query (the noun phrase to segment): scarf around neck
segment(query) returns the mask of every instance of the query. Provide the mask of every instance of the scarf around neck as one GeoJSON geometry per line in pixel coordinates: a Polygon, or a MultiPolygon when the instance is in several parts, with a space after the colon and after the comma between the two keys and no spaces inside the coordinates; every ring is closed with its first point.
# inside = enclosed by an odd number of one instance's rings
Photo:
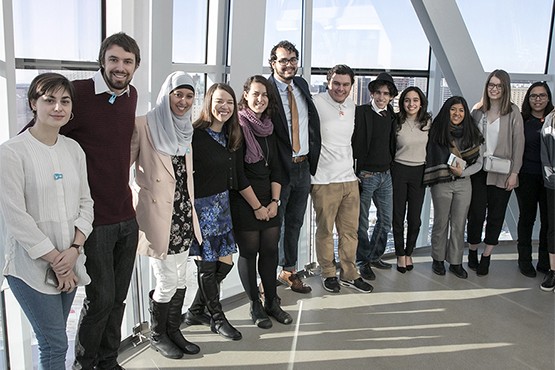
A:
{"type": "Polygon", "coordinates": [[[194,84],[192,78],[187,74],[178,70],[169,75],[164,82],[161,88],[154,108],[147,113],[147,121],[154,147],[160,153],[172,156],[183,156],[188,152],[192,137],[193,131],[191,115],[192,109],[189,109],[183,116],[179,117],[172,112],[170,106],[170,93],[178,87],[187,85],[193,88],[194,84]]]}
{"type": "Polygon", "coordinates": [[[243,134],[245,141],[245,145],[246,149],[245,154],[245,163],[255,163],[263,159],[264,157],[262,150],[255,136],[262,137],[266,137],[272,134],[274,126],[270,118],[266,116],[261,120],[254,113],[250,108],[245,108],[238,112],[240,126],[242,127],[243,134]]]}
{"type": "Polygon", "coordinates": [[[427,147],[426,163],[423,180],[423,185],[430,186],[440,183],[448,182],[456,180],[451,172],[447,161],[451,153],[461,158],[466,161],[467,167],[475,163],[479,156],[480,144],[475,144],[467,148],[460,148],[463,131],[462,125],[456,126],[451,124],[450,131],[452,139],[452,144],[447,146],[441,145],[435,142],[429,141],[427,147]]]}

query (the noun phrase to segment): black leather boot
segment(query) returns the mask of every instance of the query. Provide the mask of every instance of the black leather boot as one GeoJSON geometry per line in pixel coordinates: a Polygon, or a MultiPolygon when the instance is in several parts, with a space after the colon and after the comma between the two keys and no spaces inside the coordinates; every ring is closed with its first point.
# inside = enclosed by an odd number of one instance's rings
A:
{"type": "Polygon", "coordinates": [[[476,271],[478,276],[484,276],[488,274],[489,270],[491,255],[486,257],[482,254],[478,267],[476,271]]]}
{"type": "Polygon", "coordinates": [[[469,248],[468,255],[468,268],[475,271],[478,267],[479,263],[478,258],[478,251],[476,250],[470,250],[469,248]]]}
{"type": "Polygon", "coordinates": [[[183,351],[173,343],[173,341],[167,336],[167,323],[169,303],[159,303],[153,300],[152,297],[154,290],[149,293],[150,300],[149,301],[150,305],[151,321],[150,343],[151,347],[165,357],[173,359],[179,359],[183,357],[183,351]]]}
{"type": "Polygon", "coordinates": [[[186,289],[177,289],[176,292],[169,303],[167,326],[167,334],[171,341],[181,349],[186,354],[196,354],[200,352],[199,346],[186,340],[180,329],[182,307],[185,295],[186,289]]]}
{"type": "Polygon", "coordinates": [[[219,284],[216,278],[216,274],[218,267],[218,262],[212,262],[200,261],[199,268],[199,287],[203,295],[207,308],[211,315],[211,329],[214,333],[218,333],[225,338],[235,340],[240,340],[242,337],[241,333],[232,326],[227,320],[223,312],[219,297],[219,284]]]}
{"type": "Polygon", "coordinates": [[[280,302],[280,298],[276,296],[271,300],[266,300],[265,305],[265,310],[268,315],[273,317],[279,322],[283,324],[291,324],[293,321],[292,317],[286,312],[281,309],[280,302]]]}
{"type": "MultiPolygon", "coordinates": [[[[210,316],[206,312],[206,306],[204,298],[202,293],[200,289],[200,282],[198,288],[193,301],[186,313],[182,316],[182,320],[188,325],[201,325],[210,326],[210,316]]],[[[200,269],[200,260],[194,260],[198,270],[200,269]]],[[[200,272],[197,277],[200,278],[200,272]]]]}
{"type": "Polygon", "coordinates": [[[272,327],[272,322],[265,311],[264,307],[263,307],[261,302],[258,298],[257,300],[251,302],[251,306],[250,311],[251,317],[255,325],[257,325],[259,328],[268,329],[272,327]]]}
{"type": "MultiPolygon", "coordinates": [[[[182,315],[182,320],[188,325],[201,325],[210,326],[211,317],[206,313],[206,305],[202,294],[199,287],[196,293],[195,297],[190,307],[185,314],[182,315]]],[[[219,284],[222,282],[232,269],[233,265],[228,265],[219,261],[215,263],[217,264],[216,278],[219,284]]],[[[199,267],[200,260],[195,260],[197,267],[199,267]]]]}

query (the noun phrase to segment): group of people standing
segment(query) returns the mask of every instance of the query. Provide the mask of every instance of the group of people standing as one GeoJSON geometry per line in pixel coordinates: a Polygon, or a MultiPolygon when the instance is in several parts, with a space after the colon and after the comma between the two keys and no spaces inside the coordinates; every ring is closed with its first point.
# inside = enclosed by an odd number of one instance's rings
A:
{"type": "Polygon", "coordinates": [[[355,76],[352,68],[339,64],[328,71],[326,91],[311,97],[307,81],[297,75],[299,52],[291,42],[281,41],[270,52],[271,77],[250,76],[244,84],[239,103],[231,86],[219,82],[207,89],[200,117],[193,123],[191,111],[196,92],[192,77],[181,71],[171,73],[163,83],[154,107],[144,116],[135,117],[137,91],[130,83],[140,63],[140,49],[132,38],[122,32],[104,39],[99,52],[100,70],[90,79],[70,82],[60,74],[46,73],[34,78],[27,96],[35,117],[20,134],[0,146],[0,215],[0,228],[6,260],[3,274],[36,333],[40,352],[40,369],[63,369],[68,345],[65,327],[77,286],[85,285],[86,294],[76,340],[74,369],[123,369],[117,362],[121,323],[136,253],[149,256],[157,284],[149,293],[151,321],[150,346],[166,357],[176,359],[200,352],[200,347],[184,338],[180,324],[205,325],[227,339],[240,340],[243,336],[226,318],[220,300],[220,284],[233,269],[233,254],[239,251],[238,266],[240,280],[250,301],[252,323],[266,330],[276,322],[291,325],[293,318],[281,308],[275,277],[296,293],[312,292],[297,272],[298,242],[310,194],[316,215],[316,249],[324,290],[337,294],[343,286],[368,294],[376,277],[372,268],[390,269],[391,265],[382,259],[392,225],[399,273],[413,270],[412,254],[419,232],[425,186],[430,186],[434,205],[432,240],[433,273],[445,275],[444,260],[456,277],[468,277],[462,264],[467,217],[468,266],[480,275],[488,274],[492,249],[497,245],[510,193],[519,183],[534,191],[517,191],[520,209],[518,251],[520,272],[533,277],[531,237],[538,203],[541,211],[540,249],[537,270],[547,274],[541,289],[555,289],[554,215],[555,167],[555,133],[550,90],[544,82],[531,85],[521,111],[511,102],[509,74],[499,69],[488,76],[481,101],[470,111],[464,97],[450,97],[434,119],[428,111],[425,94],[417,87],[408,87],[400,96],[399,113],[394,112],[391,103],[398,91],[391,76],[384,72],[369,84],[372,102],[357,107],[350,96],[355,76]],[[198,268],[198,289],[190,308],[182,315],[186,286],[186,265],[190,255],[198,268]],[[134,165],[138,196],[135,205],[129,183],[129,166],[134,165]],[[372,235],[368,236],[371,201],[378,211],[372,235]],[[477,257],[485,219],[487,223],[481,259],[477,257]],[[334,229],[339,237],[335,255],[334,229]]]}

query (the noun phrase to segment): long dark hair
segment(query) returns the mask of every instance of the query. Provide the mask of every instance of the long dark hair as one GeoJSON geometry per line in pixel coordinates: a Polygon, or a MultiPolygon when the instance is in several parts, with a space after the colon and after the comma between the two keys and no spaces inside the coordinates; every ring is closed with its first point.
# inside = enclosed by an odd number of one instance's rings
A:
{"type": "Polygon", "coordinates": [[[266,78],[260,75],[255,75],[248,78],[245,82],[243,86],[243,94],[241,94],[241,98],[238,104],[240,110],[248,108],[248,103],[244,96],[244,93],[249,93],[252,83],[259,83],[265,86],[267,92],[268,100],[268,105],[264,112],[263,111],[262,117],[266,116],[271,117],[273,112],[275,112],[277,108],[277,97],[275,94],[274,89],[266,78]]]}
{"type": "Polygon", "coordinates": [[[397,122],[397,131],[401,130],[402,125],[403,125],[407,118],[407,113],[404,106],[404,100],[407,94],[412,91],[417,93],[420,99],[421,106],[417,115],[416,120],[419,124],[421,131],[426,126],[431,119],[431,114],[427,110],[428,105],[428,101],[425,95],[421,89],[415,86],[411,86],[403,90],[400,96],[399,101],[399,119],[397,122]]]}
{"type": "Polygon", "coordinates": [[[478,128],[471,117],[467,102],[462,96],[453,96],[446,100],[436,117],[434,119],[429,134],[429,140],[443,146],[450,146],[452,139],[450,128],[451,127],[450,112],[451,107],[456,104],[460,104],[463,106],[465,115],[463,120],[461,123],[463,131],[462,139],[461,143],[463,148],[469,148],[480,144],[483,142],[483,138],[478,128]]]}
{"type": "Polygon", "coordinates": [[[237,110],[237,102],[235,94],[233,90],[229,85],[222,83],[216,83],[209,88],[205,95],[201,112],[199,117],[193,124],[194,128],[205,129],[210,127],[214,118],[211,112],[212,101],[215,91],[219,89],[225,91],[231,95],[233,99],[234,109],[230,118],[225,122],[224,127],[226,131],[228,139],[228,149],[232,152],[236,150],[241,146],[242,140],[242,134],[238,119],[237,110]]]}
{"type": "Polygon", "coordinates": [[[522,112],[523,121],[525,122],[532,117],[530,101],[530,95],[532,90],[536,87],[542,87],[545,89],[548,96],[548,102],[544,110],[543,115],[544,117],[551,112],[554,108],[552,101],[552,95],[549,87],[546,82],[539,81],[532,84],[527,91],[524,98],[522,105],[521,114],[522,112]]]}

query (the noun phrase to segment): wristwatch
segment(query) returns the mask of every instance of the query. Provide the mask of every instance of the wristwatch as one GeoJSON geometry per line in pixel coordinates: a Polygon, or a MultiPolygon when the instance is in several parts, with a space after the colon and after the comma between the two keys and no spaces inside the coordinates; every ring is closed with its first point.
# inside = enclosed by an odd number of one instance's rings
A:
{"type": "Polygon", "coordinates": [[[84,249],[83,245],[75,244],[75,243],[71,245],[70,248],[75,248],[77,249],[79,254],[83,254],[84,253],[84,249]]]}
{"type": "Polygon", "coordinates": [[[278,207],[282,204],[281,203],[280,199],[271,199],[271,202],[275,202],[276,203],[278,207]]]}

